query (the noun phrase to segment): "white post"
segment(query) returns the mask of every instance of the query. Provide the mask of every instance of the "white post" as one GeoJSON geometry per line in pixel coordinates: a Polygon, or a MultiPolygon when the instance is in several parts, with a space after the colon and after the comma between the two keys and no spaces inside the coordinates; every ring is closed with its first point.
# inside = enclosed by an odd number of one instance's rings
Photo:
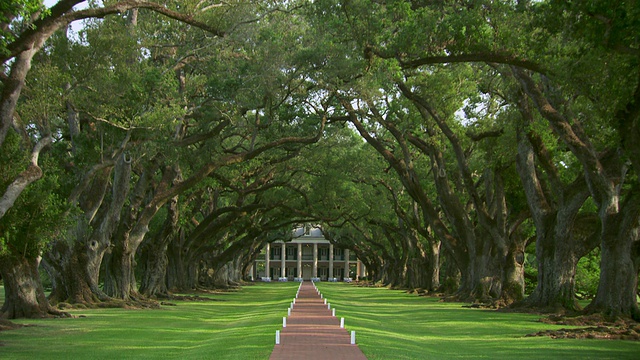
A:
{"type": "Polygon", "coordinates": [[[276,337],[275,341],[276,345],[279,345],[280,343],[280,331],[278,330],[276,330],[276,337]]]}
{"type": "Polygon", "coordinates": [[[291,316],[291,308],[288,308],[288,316],[291,316]]]}
{"type": "Polygon", "coordinates": [[[355,338],[356,336],[355,331],[351,331],[351,345],[355,345],[356,341],[355,338]]]}
{"type": "Polygon", "coordinates": [[[324,300],[324,304],[326,305],[327,304],[327,300],[325,298],[324,300]]]}
{"type": "Polygon", "coordinates": [[[286,328],[286,319],[288,318],[284,317],[283,318],[283,328],[286,328]]]}
{"type": "Polygon", "coordinates": [[[327,304],[329,310],[330,309],[331,309],[330,303],[327,304]]]}
{"type": "Polygon", "coordinates": [[[340,323],[340,328],[344,328],[344,317],[342,317],[340,323]]]}
{"type": "Polygon", "coordinates": [[[335,317],[335,310],[337,309],[333,308],[332,311],[332,316],[335,317]]]}

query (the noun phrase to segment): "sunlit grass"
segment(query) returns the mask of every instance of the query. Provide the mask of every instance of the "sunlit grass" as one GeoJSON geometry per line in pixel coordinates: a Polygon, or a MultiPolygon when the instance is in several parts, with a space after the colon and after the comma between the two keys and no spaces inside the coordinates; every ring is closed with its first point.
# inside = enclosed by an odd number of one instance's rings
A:
{"type": "Polygon", "coordinates": [[[383,288],[364,288],[338,283],[322,283],[317,285],[336,311],[336,317],[344,317],[347,330],[355,330],[358,344],[369,359],[457,359],[461,358],[486,359],[502,358],[521,359],[640,359],[640,343],[614,340],[556,340],[545,337],[526,337],[525,335],[542,330],[562,328],[538,322],[539,316],[529,314],[503,313],[494,311],[464,308],[458,303],[443,303],[434,298],[425,298],[383,288]]]}
{"type": "Polygon", "coordinates": [[[108,309],[74,310],[72,314],[87,316],[70,319],[21,320],[14,322],[38,325],[0,333],[0,359],[230,359],[267,359],[273,349],[275,332],[280,329],[282,316],[286,316],[288,305],[295,295],[297,283],[274,283],[243,287],[241,291],[209,296],[216,301],[196,302],[173,301],[178,306],[164,306],[159,310],[140,310],[108,309]]]}
{"type": "MultiPolygon", "coordinates": [[[[76,315],[87,316],[70,319],[21,320],[16,322],[38,325],[13,331],[0,332],[0,359],[268,359],[273,348],[275,331],[281,328],[281,320],[295,293],[298,283],[271,283],[245,287],[241,291],[209,296],[217,301],[201,302],[174,301],[178,306],[164,306],[159,310],[98,309],[72,311],[76,315]]],[[[587,340],[556,340],[544,337],[525,337],[526,334],[559,327],[540,323],[537,315],[508,313],[464,308],[458,303],[441,303],[437,299],[420,297],[382,288],[364,288],[343,284],[321,283],[319,287],[335,309],[337,317],[345,317],[347,330],[356,330],[358,344],[369,359],[457,359],[461,358],[562,359],[637,359],[640,353],[640,343],[625,341],[587,340]]],[[[0,286],[0,300],[5,295],[0,286]]]]}

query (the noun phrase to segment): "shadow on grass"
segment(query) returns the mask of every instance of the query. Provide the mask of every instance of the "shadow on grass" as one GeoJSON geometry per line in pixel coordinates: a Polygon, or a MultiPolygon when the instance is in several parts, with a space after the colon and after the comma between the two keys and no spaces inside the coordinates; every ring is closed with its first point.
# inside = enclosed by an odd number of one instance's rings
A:
{"type": "Polygon", "coordinates": [[[323,294],[336,310],[336,316],[344,317],[347,329],[356,331],[359,346],[369,359],[446,359],[469,358],[576,359],[637,359],[640,352],[640,342],[602,340],[558,340],[545,337],[527,337],[528,334],[547,329],[558,329],[559,326],[540,323],[538,314],[504,313],[488,310],[462,308],[462,304],[440,302],[437,298],[421,297],[398,290],[390,290],[382,288],[366,288],[343,284],[322,283],[318,285],[323,294]]]}
{"type": "Polygon", "coordinates": [[[22,329],[0,333],[0,340],[5,345],[0,352],[0,358],[5,359],[188,359],[267,359],[272,351],[275,331],[280,329],[282,316],[286,315],[288,305],[295,295],[297,284],[263,284],[244,288],[240,291],[221,294],[206,294],[213,299],[222,298],[226,301],[175,301],[176,305],[154,310],[100,309],[73,310],[73,314],[87,316],[82,318],[49,320],[16,320],[21,323],[38,324],[28,330],[22,329]]]}

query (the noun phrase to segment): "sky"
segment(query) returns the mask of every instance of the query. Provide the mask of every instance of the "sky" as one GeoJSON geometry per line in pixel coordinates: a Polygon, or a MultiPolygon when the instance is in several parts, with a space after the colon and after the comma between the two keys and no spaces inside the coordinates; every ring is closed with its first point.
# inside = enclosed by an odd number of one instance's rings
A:
{"type": "MultiPolygon", "coordinates": [[[[82,21],[76,21],[71,23],[70,28],[70,33],[75,34],[77,34],[82,28],[82,21]]],[[[43,2],[46,7],[50,8],[55,5],[58,1],[59,0],[44,0],[43,2]]],[[[75,10],[79,10],[88,7],[88,3],[87,1],[83,1],[74,7],[75,10]]]]}
{"type": "MultiPolygon", "coordinates": [[[[56,4],[59,1],[57,0],[44,0],[44,3],[47,8],[49,8],[56,4]]],[[[78,5],[77,8],[83,8],[87,6],[87,1],[84,1],[78,5]]]]}

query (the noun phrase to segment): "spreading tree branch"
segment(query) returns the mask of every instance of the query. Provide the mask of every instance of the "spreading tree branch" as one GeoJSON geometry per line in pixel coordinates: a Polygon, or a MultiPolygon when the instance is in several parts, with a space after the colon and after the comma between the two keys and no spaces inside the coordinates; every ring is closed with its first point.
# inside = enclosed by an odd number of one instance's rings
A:
{"type": "Polygon", "coordinates": [[[52,143],[53,139],[50,135],[41,139],[34,147],[31,154],[30,162],[26,170],[19,174],[17,178],[8,186],[4,194],[0,200],[0,219],[5,215],[8,210],[12,207],[18,197],[25,189],[29,185],[42,177],[43,173],[41,169],[38,165],[39,154],[44,148],[52,143]]]}

